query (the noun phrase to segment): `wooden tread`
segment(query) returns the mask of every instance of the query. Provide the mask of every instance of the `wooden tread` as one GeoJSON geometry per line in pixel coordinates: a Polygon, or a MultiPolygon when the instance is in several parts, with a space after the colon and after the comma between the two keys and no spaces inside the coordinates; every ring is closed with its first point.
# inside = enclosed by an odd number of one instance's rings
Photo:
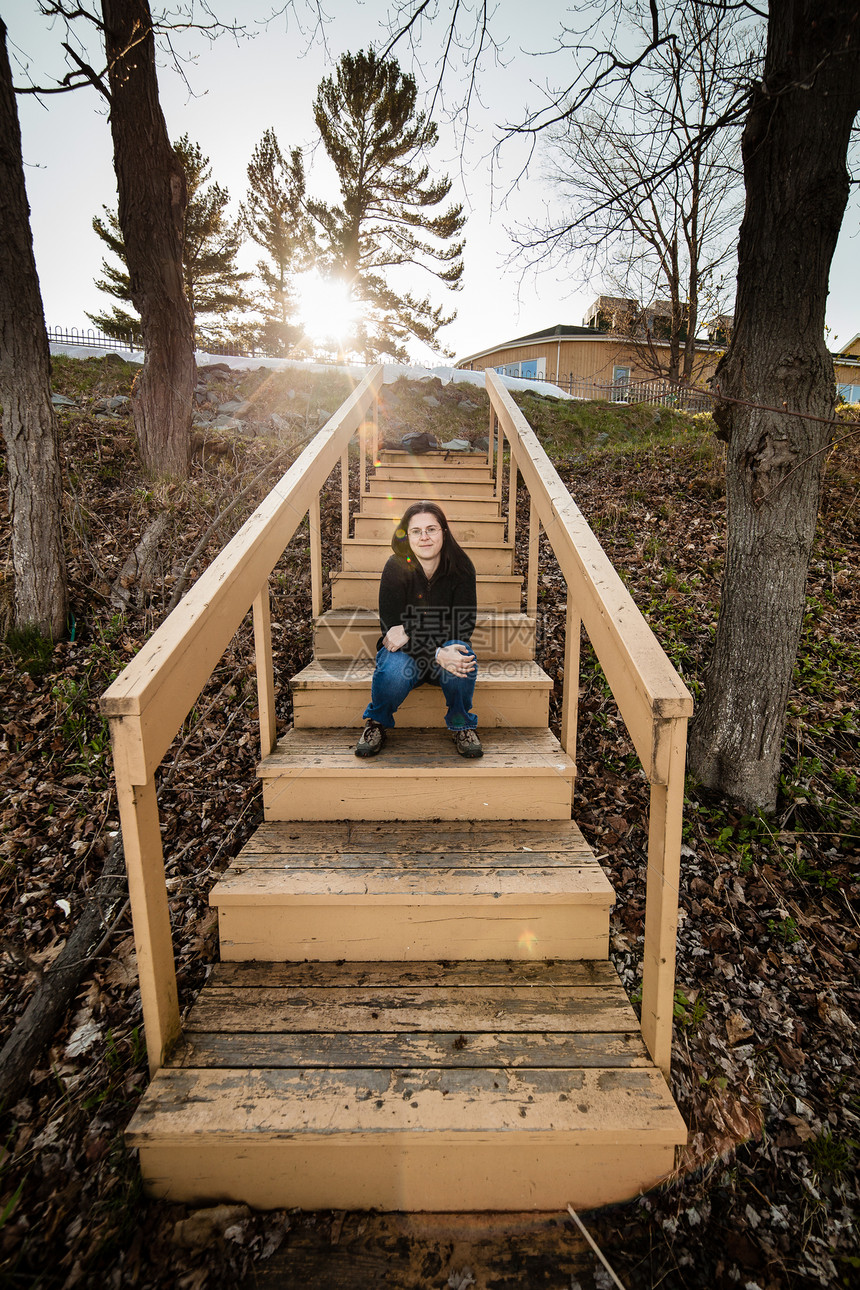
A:
{"type": "Polygon", "coordinates": [[[417,478],[428,479],[440,484],[448,482],[461,482],[494,483],[494,477],[485,459],[481,461],[449,459],[447,463],[443,460],[428,460],[413,457],[408,461],[393,463],[382,462],[375,467],[373,478],[388,481],[395,481],[413,480],[417,478]]]}
{"type": "Polygon", "coordinates": [[[263,781],[264,812],[266,820],[520,819],[569,819],[575,766],[549,730],[480,730],[485,756],[475,760],[460,758],[446,729],[390,731],[384,752],[373,758],[356,758],[353,749],[361,727],[359,713],[355,725],[336,730],[293,730],[280,740],[275,751],[258,765],[258,775],[263,781]]]}
{"type": "MultiPolygon", "coordinates": [[[[350,538],[342,544],[341,564],[344,571],[361,572],[374,572],[378,583],[379,576],[392,552],[389,532],[383,539],[350,538]]],[[[468,543],[467,552],[478,574],[512,574],[514,550],[512,546],[502,541],[481,543],[473,541],[468,543]]]]}
{"type": "MultiPolygon", "coordinates": [[[[484,545],[505,542],[506,522],[502,517],[460,519],[448,516],[450,530],[457,541],[463,546],[468,547],[472,544],[484,545]]],[[[390,553],[390,543],[398,517],[380,516],[358,513],[354,517],[354,538],[387,543],[390,553]]]]}
{"type": "Polygon", "coordinates": [[[170,1065],[157,1073],[127,1129],[126,1142],[138,1150],[148,1192],[186,1204],[232,1198],[260,1208],[283,1207],[410,1210],[500,1210],[588,1208],[629,1198],[666,1177],[686,1130],[663,1079],[648,1060],[624,991],[610,964],[487,964],[219,965],[194,1006],[170,1065]]]}
{"type": "MultiPolygon", "coordinates": [[[[447,518],[468,520],[501,517],[501,508],[499,500],[494,497],[448,497],[436,499],[431,497],[426,500],[438,500],[447,518]]],[[[361,499],[361,514],[371,516],[387,518],[392,524],[396,523],[410,504],[417,499],[413,496],[405,497],[390,490],[382,494],[364,494],[361,499]]]]}
{"type": "MultiPolygon", "coordinates": [[[[319,661],[368,658],[375,659],[377,643],[381,632],[377,611],[370,608],[342,608],[327,611],[314,620],[314,656],[319,661]]],[[[498,611],[490,609],[478,611],[472,643],[477,655],[482,662],[495,659],[524,660],[534,659],[537,619],[516,611],[498,611]]]]}
{"type": "Polygon", "coordinates": [[[370,830],[357,825],[263,823],[210,893],[210,904],[218,908],[221,955],[224,960],[407,960],[440,957],[454,960],[505,957],[520,959],[595,959],[607,953],[613,889],[574,822],[509,822],[479,831],[456,825],[391,825],[370,830]]]}
{"type": "Polygon", "coordinates": [[[416,500],[432,500],[444,505],[445,501],[452,498],[473,501],[491,501],[495,495],[495,483],[489,476],[484,482],[468,479],[436,481],[429,473],[424,475],[417,471],[414,476],[401,479],[387,479],[370,477],[368,481],[369,495],[379,497],[396,497],[407,499],[407,505],[416,500]]]}
{"type": "MultiPolygon", "coordinates": [[[[370,699],[374,660],[366,658],[353,660],[315,660],[289,680],[293,696],[293,722],[296,729],[342,727],[346,718],[363,712],[370,699]]],[[[490,660],[480,663],[473,705],[481,727],[494,726],[519,728],[548,726],[549,697],[554,682],[534,660],[490,660]]],[[[445,699],[439,686],[425,684],[412,692],[398,710],[396,717],[399,728],[439,726],[444,718],[445,699]]]]}
{"type": "MultiPolygon", "coordinates": [[[[379,572],[344,572],[331,572],[332,608],[362,607],[375,609],[378,605],[379,591],[379,572]]],[[[477,575],[477,604],[480,609],[494,609],[506,612],[519,612],[521,607],[523,577],[519,576],[482,574],[477,575]]]]}

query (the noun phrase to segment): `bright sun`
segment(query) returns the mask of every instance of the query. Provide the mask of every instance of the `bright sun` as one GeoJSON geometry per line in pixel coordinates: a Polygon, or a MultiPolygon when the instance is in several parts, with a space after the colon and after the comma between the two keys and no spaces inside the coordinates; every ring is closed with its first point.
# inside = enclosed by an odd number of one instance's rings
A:
{"type": "Polygon", "coordinates": [[[357,315],[357,309],[347,287],[341,282],[324,279],[314,271],[303,275],[297,281],[297,317],[309,339],[321,345],[327,342],[336,345],[346,337],[357,315]]]}

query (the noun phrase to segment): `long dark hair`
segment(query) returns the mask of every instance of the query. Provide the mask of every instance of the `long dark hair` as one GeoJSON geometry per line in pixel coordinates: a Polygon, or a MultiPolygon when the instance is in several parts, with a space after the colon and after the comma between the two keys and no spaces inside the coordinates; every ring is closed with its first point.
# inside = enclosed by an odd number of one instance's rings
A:
{"type": "Polygon", "coordinates": [[[408,537],[408,528],[413,518],[420,513],[430,513],[436,519],[443,531],[443,542],[438,572],[443,574],[462,573],[471,568],[471,562],[467,554],[452,535],[444,512],[436,503],[428,501],[417,501],[409,506],[399,522],[391,542],[392,549],[397,556],[408,561],[414,561],[418,558],[412,550],[408,537]]]}

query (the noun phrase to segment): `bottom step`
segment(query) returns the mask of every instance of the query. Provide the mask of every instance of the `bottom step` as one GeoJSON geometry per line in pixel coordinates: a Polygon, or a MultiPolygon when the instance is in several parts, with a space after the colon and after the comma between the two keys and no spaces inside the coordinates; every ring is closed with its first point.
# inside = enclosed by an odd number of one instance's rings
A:
{"type": "Polygon", "coordinates": [[[599,963],[366,964],[218,965],[190,1015],[172,1065],[157,1073],[126,1133],[127,1143],[139,1149],[143,1178],[150,1194],[176,1202],[242,1201],[258,1208],[429,1210],[441,1211],[586,1209],[631,1198],[663,1180],[672,1170],[675,1146],[686,1142],[686,1129],[663,1077],[647,1058],[630,1004],[611,965],[599,963]]]}

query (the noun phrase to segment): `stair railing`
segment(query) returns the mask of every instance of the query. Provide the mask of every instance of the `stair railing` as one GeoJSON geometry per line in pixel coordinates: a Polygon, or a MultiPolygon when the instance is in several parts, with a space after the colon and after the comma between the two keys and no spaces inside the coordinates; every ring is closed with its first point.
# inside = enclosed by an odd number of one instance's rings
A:
{"type": "Polygon", "coordinates": [[[692,698],[569,493],[536,436],[497,375],[487,369],[486,383],[493,413],[498,420],[497,480],[501,480],[504,436],[510,449],[509,539],[516,535],[516,475],[521,474],[530,497],[527,609],[532,615],[537,609],[537,563],[539,526],[545,532],[567,584],[566,638],[561,718],[561,743],[575,761],[579,668],[580,622],[586,630],[650,784],[650,796],[641,1021],[642,1037],[656,1065],[668,1076],[671,1058],[681,837],[687,721],[692,712],[692,698]]]}
{"type": "Polygon", "coordinates": [[[136,948],[148,1058],[151,1074],[160,1068],[180,1032],[178,996],[155,780],[156,770],[250,608],[253,616],[262,756],[268,756],[275,744],[275,706],[268,578],[306,514],[310,527],[313,614],[321,612],[322,586],[320,531],[320,488],[341,461],[344,513],[348,524],[348,446],[355,432],[359,434],[361,475],[363,482],[368,441],[375,456],[377,447],[376,408],[384,370],[377,365],[336,412],[101,698],[101,710],[110,722],[117,791],[136,948]],[[373,431],[365,419],[370,409],[373,431]]]}

